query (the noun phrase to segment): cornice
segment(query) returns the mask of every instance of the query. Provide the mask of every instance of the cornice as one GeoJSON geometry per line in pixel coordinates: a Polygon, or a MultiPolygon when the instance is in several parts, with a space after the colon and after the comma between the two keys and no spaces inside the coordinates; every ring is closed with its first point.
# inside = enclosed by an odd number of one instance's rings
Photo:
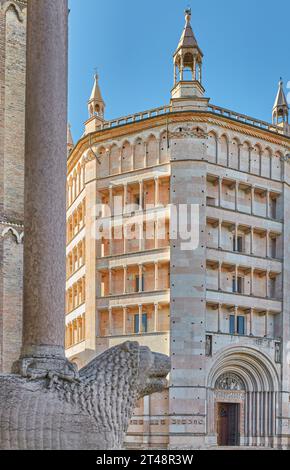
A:
{"type": "Polygon", "coordinates": [[[209,111],[180,111],[147,118],[146,119],[94,132],[84,136],[78,141],[75,147],[70,154],[68,158],[68,171],[70,172],[82,156],[84,151],[88,149],[91,145],[100,144],[107,141],[121,139],[137,133],[160,127],[182,122],[201,122],[208,124],[215,125],[234,132],[238,132],[250,137],[261,139],[274,145],[283,146],[286,150],[290,150],[290,138],[284,135],[273,132],[263,129],[259,129],[247,123],[240,122],[225,116],[221,116],[209,111]]]}

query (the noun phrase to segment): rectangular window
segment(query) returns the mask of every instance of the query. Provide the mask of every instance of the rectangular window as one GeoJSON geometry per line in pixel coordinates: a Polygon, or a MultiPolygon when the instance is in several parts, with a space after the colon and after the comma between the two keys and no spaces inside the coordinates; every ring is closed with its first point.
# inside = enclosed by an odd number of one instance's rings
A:
{"type": "Polygon", "coordinates": [[[236,236],[234,236],[233,239],[233,251],[240,252],[238,253],[243,253],[244,251],[244,240],[243,236],[238,236],[236,240],[236,236]]]}
{"type": "MultiPolygon", "coordinates": [[[[135,278],[135,292],[138,293],[139,291],[139,276],[138,274],[135,278]]],[[[145,282],[144,275],[142,275],[141,286],[141,292],[144,292],[145,282]]]]}
{"type": "Polygon", "coordinates": [[[233,335],[234,335],[236,330],[235,325],[235,315],[230,315],[229,333],[233,335]]]}
{"type": "Polygon", "coordinates": [[[276,280],[275,278],[271,278],[269,282],[270,282],[270,298],[274,299],[276,295],[276,280]]]}
{"type": "Polygon", "coordinates": [[[241,335],[245,335],[245,317],[243,316],[237,316],[237,318],[236,319],[235,315],[230,315],[229,332],[229,333],[233,335],[236,334],[241,335]]]}
{"type": "Polygon", "coordinates": [[[277,217],[277,199],[275,198],[271,198],[270,201],[270,215],[272,219],[276,219],[277,217]]]}
{"type": "Polygon", "coordinates": [[[238,316],[237,319],[237,334],[241,335],[245,335],[245,317],[241,316],[238,316]]]}
{"type": "Polygon", "coordinates": [[[243,292],[243,279],[242,277],[238,277],[237,282],[237,293],[238,293],[242,294],[243,292]]]}
{"type": "MultiPolygon", "coordinates": [[[[147,314],[142,313],[142,333],[147,333],[148,331],[148,318],[147,314]]],[[[134,333],[137,334],[139,333],[139,314],[136,314],[134,317],[134,333]]]]}
{"type": "Polygon", "coordinates": [[[272,238],[271,241],[271,256],[272,258],[276,258],[277,246],[276,238],[272,238]]]}
{"type": "Polygon", "coordinates": [[[243,278],[239,276],[236,282],[236,278],[237,277],[233,276],[232,283],[232,291],[233,293],[237,293],[242,294],[243,292],[243,278]]]}

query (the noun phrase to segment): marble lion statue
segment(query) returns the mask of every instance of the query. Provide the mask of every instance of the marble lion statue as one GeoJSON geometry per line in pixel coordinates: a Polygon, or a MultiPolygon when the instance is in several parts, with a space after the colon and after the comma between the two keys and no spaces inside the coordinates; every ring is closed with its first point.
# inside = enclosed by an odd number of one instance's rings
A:
{"type": "Polygon", "coordinates": [[[87,366],[80,370],[79,381],[68,382],[57,377],[29,380],[17,375],[0,375],[0,395],[3,399],[0,404],[0,450],[101,450],[122,448],[124,438],[137,400],[143,396],[162,391],[167,387],[166,377],[170,370],[170,359],[165,355],[151,352],[149,348],[140,346],[137,342],[127,342],[108,350],[90,362],[87,366]]]}

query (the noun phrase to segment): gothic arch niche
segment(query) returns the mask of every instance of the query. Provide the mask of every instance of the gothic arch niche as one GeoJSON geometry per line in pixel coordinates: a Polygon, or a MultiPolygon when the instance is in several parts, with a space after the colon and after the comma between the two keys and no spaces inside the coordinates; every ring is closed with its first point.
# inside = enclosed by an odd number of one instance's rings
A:
{"type": "Polygon", "coordinates": [[[281,180],[282,174],[282,154],[279,152],[275,152],[272,159],[272,178],[276,180],[281,180]]]}
{"type": "Polygon", "coordinates": [[[134,146],[134,169],[140,169],[145,167],[145,147],[144,143],[141,138],[138,138],[135,143],[134,146]]]}
{"type": "Polygon", "coordinates": [[[20,22],[22,22],[24,21],[24,17],[23,13],[20,8],[17,4],[11,1],[5,1],[1,8],[7,15],[7,12],[12,11],[17,17],[20,22]]]}
{"type": "Polygon", "coordinates": [[[229,154],[229,146],[228,139],[226,135],[222,135],[220,139],[219,152],[219,159],[218,163],[221,165],[226,166],[228,166],[229,154]]]}
{"type": "Polygon", "coordinates": [[[120,150],[117,145],[114,144],[111,148],[110,155],[110,174],[114,175],[115,174],[120,174],[121,164],[120,158],[121,158],[120,150]]]}
{"type": "Polygon", "coordinates": [[[208,136],[208,147],[207,145],[208,151],[208,161],[213,163],[217,163],[218,161],[218,140],[216,135],[214,132],[210,132],[208,136]]]}
{"type": "Polygon", "coordinates": [[[129,142],[127,141],[125,141],[122,145],[122,155],[121,159],[122,167],[122,172],[127,172],[132,170],[133,169],[132,160],[132,148],[129,142]]]}
{"type": "Polygon", "coordinates": [[[160,137],[160,163],[165,163],[169,161],[168,148],[168,139],[167,132],[163,132],[160,137]]]}
{"type": "Polygon", "coordinates": [[[159,163],[158,154],[158,144],[155,136],[151,134],[147,142],[147,166],[153,166],[158,164],[159,163]]]}
{"type": "Polygon", "coordinates": [[[231,143],[230,146],[230,156],[229,161],[230,159],[229,166],[234,169],[239,169],[240,163],[240,141],[236,138],[234,138],[231,143]]]}
{"type": "Polygon", "coordinates": [[[218,412],[220,404],[236,404],[239,410],[238,422],[239,445],[246,446],[253,446],[270,447],[277,442],[277,427],[276,423],[278,404],[279,379],[275,366],[269,358],[260,352],[250,348],[241,348],[235,347],[221,353],[216,360],[208,377],[208,426],[210,442],[216,444],[218,435],[218,412]]]}
{"type": "Polygon", "coordinates": [[[271,177],[271,169],[272,153],[270,148],[266,148],[263,153],[262,156],[261,172],[261,176],[269,178],[271,177]]]}
{"type": "Polygon", "coordinates": [[[104,148],[103,146],[98,149],[97,153],[99,161],[99,171],[100,177],[105,177],[109,176],[109,162],[108,153],[105,147],[104,148]]]}
{"type": "Polygon", "coordinates": [[[262,150],[260,145],[258,144],[256,144],[253,149],[251,156],[251,168],[250,172],[256,175],[259,175],[260,173],[262,157],[262,150]]]}
{"type": "Polygon", "coordinates": [[[249,142],[244,142],[240,150],[241,154],[240,155],[240,169],[241,171],[248,172],[250,167],[250,160],[251,150],[251,146],[249,142]]]}

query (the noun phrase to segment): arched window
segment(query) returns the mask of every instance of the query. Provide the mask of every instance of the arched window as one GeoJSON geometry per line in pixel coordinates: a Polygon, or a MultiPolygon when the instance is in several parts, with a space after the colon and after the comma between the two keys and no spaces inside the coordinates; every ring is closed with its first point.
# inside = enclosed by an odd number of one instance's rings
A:
{"type": "Polygon", "coordinates": [[[167,132],[163,132],[160,137],[160,163],[164,163],[168,162],[168,146],[169,142],[168,139],[167,132]]]}
{"type": "Polygon", "coordinates": [[[238,139],[236,138],[234,138],[231,143],[230,148],[229,165],[230,167],[235,169],[239,169],[240,161],[240,143],[238,139]]]}
{"type": "Polygon", "coordinates": [[[271,168],[272,154],[271,149],[267,148],[266,148],[262,154],[261,167],[261,176],[269,178],[271,177],[271,168]]]}
{"type": "Polygon", "coordinates": [[[145,164],[145,147],[144,143],[141,138],[140,138],[136,140],[134,147],[134,169],[137,169],[144,168],[145,164]]]}
{"type": "Polygon", "coordinates": [[[256,144],[253,149],[251,153],[251,167],[250,172],[254,174],[259,175],[261,170],[262,149],[261,149],[260,145],[256,144]]]}
{"type": "Polygon", "coordinates": [[[208,153],[208,161],[213,163],[217,163],[218,161],[218,144],[217,137],[215,133],[211,132],[208,136],[208,147],[207,145],[208,153]]]}
{"type": "Polygon", "coordinates": [[[275,152],[272,159],[272,178],[277,180],[281,180],[282,176],[282,154],[279,152],[275,152]]]}
{"type": "Polygon", "coordinates": [[[120,163],[120,151],[118,147],[114,144],[111,149],[110,154],[110,172],[112,175],[115,174],[119,174],[120,172],[121,167],[120,163]]]}
{"type": "Polygon", "coordinates": [[[122,146],[122,153],[121,162],[122,172],[125,172],[130,171],[133,169],[132,158],[132,149],[130,144],[127,140],[122,146]]]}
{"type": "Polygon", "coordinates": [[[153,166],[159,163],[158,158],[158,145],[155,136],[150,136],[150,137],[147,143],[147,166],[153,166]]]}
{"type": "Polygon", "coordinates": [[[220,139],[219,152],[219,158],[218,162],[219,164],[224,166],[228,166],[229,161],[229,149],[228,140],[227,136],[223,135],[222,135],[220,139]]]}

